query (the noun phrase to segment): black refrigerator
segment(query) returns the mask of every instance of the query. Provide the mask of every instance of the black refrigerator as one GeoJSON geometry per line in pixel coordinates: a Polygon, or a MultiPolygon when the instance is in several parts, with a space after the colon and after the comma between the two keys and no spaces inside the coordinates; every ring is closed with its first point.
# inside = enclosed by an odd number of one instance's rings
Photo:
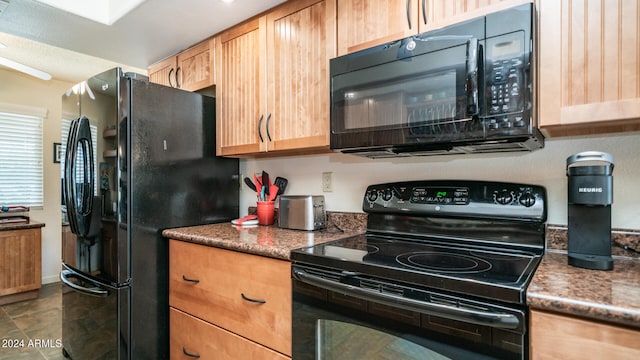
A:
{"type": "Polygon", "coordinates": [[[161,236],[162,229],[229,221],[239,215],[239,160],[215,157],[215,98],[150,83],[144,76],[123,73],[119,67],[95,76],[74,86],[62,95],[62,144],[61,165],[63,217],[75,236],[63,237],[61,278],[63,290],[62,331],[63,355],[74,360],[117,359],[165,359],[169,358],[168,241],[161,236]]]}

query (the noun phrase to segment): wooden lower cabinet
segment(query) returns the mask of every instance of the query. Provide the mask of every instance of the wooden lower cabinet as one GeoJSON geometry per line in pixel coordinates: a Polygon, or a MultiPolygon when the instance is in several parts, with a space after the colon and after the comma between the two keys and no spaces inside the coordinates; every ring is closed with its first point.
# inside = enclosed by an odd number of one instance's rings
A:
{"type": "MultiPolygon", "coordinates": [[[[267,349],[285,358],[291,355],[291,321],[292,302],[290,262],[286,261],[175,240],[170,240],[169,301],[172,310],[179,310],[228,333],[228,339],[232,335],[258,347],[267,349]]],[[[267,359],[278,358],[266,351],[264,357],[248,357],[241,352],[235,352],[236,358],[267,359]]],[[[172,323],[170,336],[174,347],[174,337],[182,336],[172,323]]],[[[177,350],[172,348],[172,355],[177,350]]]]}
{"type": "Polygon", "coordinates": [[[255,360],[268,359],[280,359],[284,360],[289,358],[279,353],[195,317],[174,308],[170,308],[170,330],[171,334],[170,347],[170,359],[192,359],[196,357],[201,360],[226,360],[249,359],[255,360]]]}
{"type": "Polygon", "coordinates": [[[539,311],[532,310],[530,320],[530,359],[640,359],[640,331],[613,325],[539,311]]]}
{"type": "Polygon", "coordinates": [[[41,246],[41,230],[39,227],[26,229],[0,231],[0,305],[12,302],[35,298],[38,296],[38,291],[41,286],[41,259],[42,255],[41,246]]]}

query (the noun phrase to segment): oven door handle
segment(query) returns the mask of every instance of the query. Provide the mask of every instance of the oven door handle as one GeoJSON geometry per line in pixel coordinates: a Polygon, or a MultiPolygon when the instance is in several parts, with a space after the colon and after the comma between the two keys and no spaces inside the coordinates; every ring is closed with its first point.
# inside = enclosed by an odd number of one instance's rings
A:
{"type": "Polygon", "coordinates": [[[296,268],[292,268],[292,274],[297,280],[312,285],[346,295],[398,308],[430,315],[434,315],[454,320],[497,328],[506,329],[517,329],[521,326],[519,318],[513,314],[503,313],[499,313],[459,307],[416,300],[399,296],[387,294],[329,280],[310,274],[303,270],[296,268]]]}

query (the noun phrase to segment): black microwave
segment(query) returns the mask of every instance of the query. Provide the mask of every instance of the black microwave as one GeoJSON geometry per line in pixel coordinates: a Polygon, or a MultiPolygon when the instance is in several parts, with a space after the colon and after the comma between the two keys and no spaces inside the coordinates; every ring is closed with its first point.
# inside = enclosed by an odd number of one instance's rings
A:
{"type": "Polygon", "coordinates": [[[446,27],[339,57],[330,60],[331,92],[331,150],[374,158],[383,157],[515,151],[530,151],[544,147],[544,140],[533,114],[533,92],[532,77],[534,4],[525,4],[446,27]]]}

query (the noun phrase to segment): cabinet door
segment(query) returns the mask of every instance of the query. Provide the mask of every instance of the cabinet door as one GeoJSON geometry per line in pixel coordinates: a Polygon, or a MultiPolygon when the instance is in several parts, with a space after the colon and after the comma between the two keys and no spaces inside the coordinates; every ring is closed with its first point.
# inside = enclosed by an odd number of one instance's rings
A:
{"type": "Polygon", "coordinates": [[[177,55],[177,63],[178,87],[184,90],[191,91],[196,91],[211,86],[215,84],[214,77],[214,62],[215,38],[211,38],[200,43],[188,49],[177,55]]]}
{"type": "Polygon", "coordinates": [[[177,65],[175,56],[172,56],[153,65],[148,68],[148,73],[150,82],[172,87],[176,87],[177,83],[176,72],[177,65]]]}
{"type": "Polygon", "coordinates": [[[174,308],[170,308],[170,359],[190,359],[197,358],[203,360],[225,360],[248,359],[256,360],[277,359],[284,360],[289,358],[283,355],[221,328],[194,317],[174,308]]]}
{"type": "Polygon", "coordinates": [[[71,266],[76,267],[76,259],[75,255],[76,253],[77,239],[76,235],[72,233],[69,225],[63,225],[62,228],[62,250],[61,248],[63,262],[71,266]]]}
{"type": "Polygon", "coordinates": [[[530,358],[534,360],[545,359],[640,359],[640,331],[636,331],[626,328],[538,311],[532,310],[530,320],[530,358]]]}
{"type": "Polygon", "coordinates": [[[266,150],[266,135],[262,129],[266,121],[266,116],[262,99],[266,99],[265,56],[266,46],[264,17],[257,19],[238,26],[221,34],[218,38],[217,65],[217,155],[238,155],[255,153],[266,150]]]}
{"type": "Polygon", "coordinates": [[[419,4],[424,0],[337,0],[337,22],[338,56],[409,36],[418,33],[419,11],[419,4]]]}
{"type": "Polygon", "coordinates": [[[292,150],[321,148],[328,149],[330,128],[329,121],[329,59],[335,56],[335,0],[304,0],[286,4],[267,14],[268,84],[268,99],[266,129],[269,150],[292,150]]]}
{"type": "Polygon", "coordinates": [[[0,231],[0,296],[38,289],[41,287],[41,228],[33,228],[35,229],[13,230],[0,231]]]}
{"type": "Polygon", "coordinates": [[[610,1],[606,0],[582,1],[558,0],[539,0],[537,4],[539,12],[538,79],[538,99],[539,125],[548,136],[576,135],[613,132],[640,129],[640,6],[637,0],[610,1]]]}
{"type": "Polygon", "coordinates": [[[420,0],[423,4],[424,8],[420,8],[421,14],[421,32],[445,26],[500,10],[525,3],[531,3],[533,0],[420,0]]]}

